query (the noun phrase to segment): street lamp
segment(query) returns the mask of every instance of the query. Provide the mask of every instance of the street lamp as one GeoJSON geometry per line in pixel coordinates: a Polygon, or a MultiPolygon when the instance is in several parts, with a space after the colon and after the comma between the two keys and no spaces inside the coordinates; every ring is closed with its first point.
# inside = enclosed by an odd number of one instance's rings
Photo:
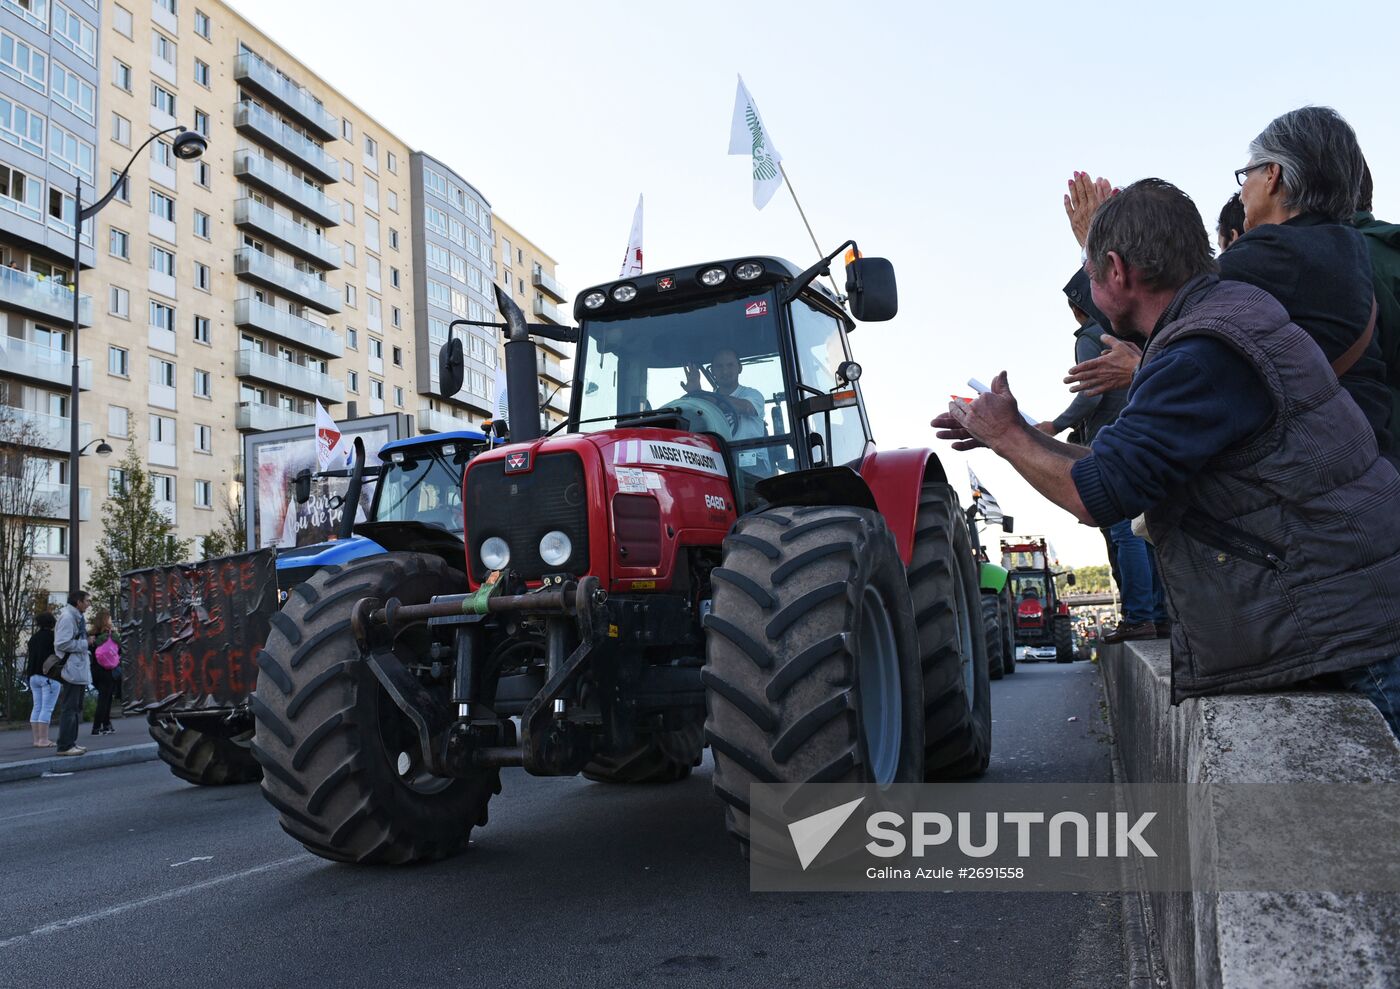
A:
{"type": "MultiPolygon", "coordinates": [[[[70,418],[70,444],[69,467],[70,493],[68,543],[70,594],[80,590],[79,526],[79,458],[91,443],[79,448],[79,345],[80,293],[79,289],[81,233],[83,223],[94,216],[110,202],[126,182],[131,167],[142,152],[156,139],[167,134],[179,132],[173,143],[173,152],[177,158],[188,161],[198,159],[207,148],[207,140],[199,133],[177,126],[150,135],[136,150],[106,194],[89,206],[82,206],[82,179],[75,181],[73,259],[72,358],[69,412],[70,418]]],[[[104,439],[97,441],[96,454],[106,456],[113,452],[104,439]]]]}

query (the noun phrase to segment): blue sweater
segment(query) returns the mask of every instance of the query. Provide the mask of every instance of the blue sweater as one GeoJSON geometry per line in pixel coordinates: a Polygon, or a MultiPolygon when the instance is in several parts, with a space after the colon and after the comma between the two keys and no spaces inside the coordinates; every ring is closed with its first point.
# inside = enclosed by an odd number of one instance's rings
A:
{"type": "Polygon", "coordinates": [[[1259,432],[1271,419],[1274,405],[1254,366],[1227,344],[1212,337],[1188,337],[1170,345],[1153,361],[1139,370],[1129,391],[1127,404],[1117,421],[1097,433],[1090,454],[1073,465],[1072,476],[1085,507],[1100,527],[1107,527],[1126,518],[1132,518],[1161,501],[1215,455],[1259,432]]]}

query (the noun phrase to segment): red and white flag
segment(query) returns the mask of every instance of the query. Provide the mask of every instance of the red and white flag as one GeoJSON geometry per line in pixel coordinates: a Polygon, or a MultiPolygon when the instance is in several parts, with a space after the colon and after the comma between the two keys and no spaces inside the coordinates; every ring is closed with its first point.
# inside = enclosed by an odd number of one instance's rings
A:
{"type": "Polygon", "coordinates": [[[639,193],[639,200],[635,211],[628,243],[620,273],[620,277],[626,278],[640,275],[643,270],[643,197],[639,193]]]}
{"type": "Polygon", "coordinates": [[[316,406],[316,418],[315,423],[316,437],[316,449],[318,470],[323,472],[339,465],[335,461],[342,437],[340,428],[318,399],[316,406]]]}

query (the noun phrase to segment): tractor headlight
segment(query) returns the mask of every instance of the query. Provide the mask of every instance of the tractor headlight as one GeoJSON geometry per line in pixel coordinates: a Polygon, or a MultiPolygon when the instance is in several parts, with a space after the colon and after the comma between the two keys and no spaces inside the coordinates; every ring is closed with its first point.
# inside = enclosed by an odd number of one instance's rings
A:
{"type": "Polygon", "coordinates": [[[539,555],[544,562],[551,566],[562,566],[568,561],[572,554],[572,544],[567,535],[561,531],[555,530],[547,533],[541,540],[539,547],[539,555]]]}
{"type": "Polygon", "coordinates": [[[622,303],[628,302],[635,298],[637,294],[637,290],[634,285],[624,284],[614,288],[612,292],[612,296],[615,301],[622,303]]]}
{"type": "Polygon", "coordinates": [[[494,536],[486,539],[480,547],[480,555],[482,563],[489,571],[503,570],[510,561],[510,549],[505,540],[499,537],[494,536]]]}
{"type": "Polygon", "coordinates": [[[589,309],[598,309],[605,303],[606,297],[603,292],[597,291],[588,293],[583,300],[584,306],[589,309]]]}
{"type": "Polygon", "coordinates": [[[763,273],[764,269],[762,263],[751,261],[740,263],[735,269],[735,276],[741,280],[750,281],[759,277],[763,273]]]}
{"type": "Polygon", "coordinates": [[[706,286],[713,287],[720,285],[726,280],[727,276],[725,269],[718,267],[714,267],[702,271],[699,276],[699,280],[706,286]]]}

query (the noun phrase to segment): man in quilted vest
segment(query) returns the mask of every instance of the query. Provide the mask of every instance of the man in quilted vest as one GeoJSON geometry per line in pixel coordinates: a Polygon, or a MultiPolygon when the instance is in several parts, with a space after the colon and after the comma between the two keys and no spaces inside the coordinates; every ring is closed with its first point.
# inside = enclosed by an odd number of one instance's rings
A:
{"type": "Polygon", "coordinates": [[[1172,702],[1195,696],[1317,682],[1366,693],[1400,737],[1400,569],[1400,473],[1378,453],[1375,431],[1338,381],[1322,351],[1267,292],[1246,284],[1220,280],[1200,213],[1187,195],[1163,180],[1146,178],[1104,203],[1094,215],[1083,255],[1095,302],[1121,333],[1145,342],[1144,356],[1122,415],[1087,447],[1061,443],[1022,423],[1004,374],[973,404],[956,402],[932,423],[961,450],[985,445],[1011,463],[1037,490],[1085,523],[1103,527],[1143,513],[1155,545],[1172,615],[1172,702]]]}

